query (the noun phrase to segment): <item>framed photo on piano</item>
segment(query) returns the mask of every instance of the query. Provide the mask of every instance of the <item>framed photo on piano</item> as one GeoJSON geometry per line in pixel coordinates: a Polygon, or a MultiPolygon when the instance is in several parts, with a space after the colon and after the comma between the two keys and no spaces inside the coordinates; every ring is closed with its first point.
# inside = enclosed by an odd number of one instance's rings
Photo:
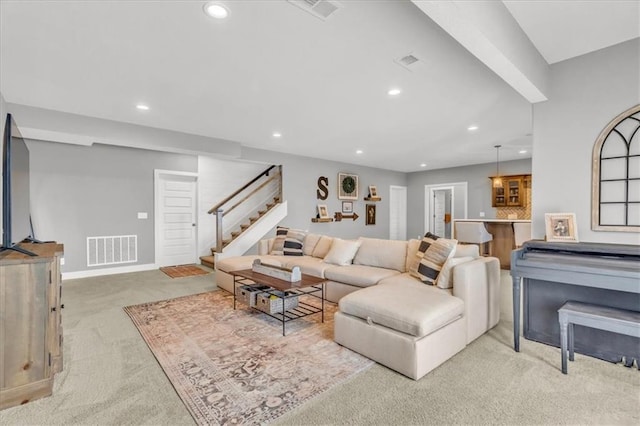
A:
{"type": "Polygon", "coordinates": [[[576,222],[576,217],[575,213],[546,213],[545,218],[546,240],[553,242],[578,242],[578,236],[576,222]]]}

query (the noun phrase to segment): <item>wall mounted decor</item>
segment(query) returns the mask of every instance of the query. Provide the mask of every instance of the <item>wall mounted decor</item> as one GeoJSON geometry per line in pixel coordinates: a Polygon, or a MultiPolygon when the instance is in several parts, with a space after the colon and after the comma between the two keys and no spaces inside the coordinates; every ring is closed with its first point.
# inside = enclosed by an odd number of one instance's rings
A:
{"type": "Polygon", "coordinates": [[[329,190],[328,189],[328,177],[322,176],[320,176],[317,181],[318,190],[316,191],[317,199],[322,200],[326,200],[328,197],[329,190]]]}
{"type": "Polygon", "coordinates": [[[338,198],[344,200],[358,200],[358,176],[354,174],[344,173],[338,173],[338,198]]]}
{"type": "Polygon", "coordinates": [[[366,207],[366,225],[375,225],[376,219],[376,205],[374,204],[367,204],[366,207]]]}
{"type": "Polygon", "coordinates": [[[578,242],[578,236],[576,222],[576,215],[573,213],[546,213],[545,218],[546,240],[556,242],[578,242]]]}
{"type": "Polygon", "coordinates": [[[354,212],[350,214],[346,214],[341,212],[335,212],[334,215],[334,219],[336,222],[340,222],[344,219],[352,219],[352,221],[356,221],[359,217],[359,215],[358,214],[354,212]]]}
{"type": "Polygon", "coordinates": [[[636,105],[617,116],[605,127],[596,140],[592,156],[592,218],[591,229],[597,231],[640,232],[640,105],[636,105]]]}
{"type": "Polygon", "coordinates": [[[317,207],[318,213],[318,217],[321,219],[325,219],[330,218],[328,211],[327,205],[323,204],[318,204],[317,207]]]}
{"type": "Polygon", "coordinates": [[[374,185],[369,185],[368,189],[369,191],[368,196],[363,199],[366,201],[381,201],[381,197],[378,194],[377,187],[374,185]]]}
{"type": "Polygon", "coordinates": [[[342,204],[342,213],[353,213],[353,202],[349,201],[343,201],[342,204]]]}

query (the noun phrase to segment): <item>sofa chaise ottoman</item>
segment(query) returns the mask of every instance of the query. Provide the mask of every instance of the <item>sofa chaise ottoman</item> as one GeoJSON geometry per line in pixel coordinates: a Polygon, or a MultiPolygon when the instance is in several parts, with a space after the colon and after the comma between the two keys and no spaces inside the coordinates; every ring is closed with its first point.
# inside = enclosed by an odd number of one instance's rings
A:
{"type": "Polygon", "coordinates": [[[495,258],[478,258],[473,263],[469,262],[466,267],[454,271],[454,288],[452,293],[434,286],[427,286],[408,274],[382,281],[377,286],[360,290],[343,297],[339,303],[339,310],[334,317],[334,341],[355,351],[410,378],[417,380],[450,358],[499,322],[499,261],[495,258]]]}

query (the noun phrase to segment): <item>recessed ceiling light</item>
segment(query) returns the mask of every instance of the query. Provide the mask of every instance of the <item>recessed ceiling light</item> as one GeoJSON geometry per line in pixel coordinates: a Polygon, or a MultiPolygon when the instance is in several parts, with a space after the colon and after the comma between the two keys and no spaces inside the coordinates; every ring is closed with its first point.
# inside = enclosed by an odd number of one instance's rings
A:
{"type": "Polygon", "coordinates": [[[388,95],[392,96],[396,96],[400,94],[401,92],[401,90],[397,88],[393,88],[388,91],[388,95]]]}
{"type": "Polygon", "coordinates": [[[521,154],[526,154],[527,152],[527,150],[523,150],[525,149],[521,150],[518,152],[521,154]]]}
{"type": "Polygon", "coordinates": [[[222,4],[218,2],[209,2],[204,5],[204,10],[205,14],[213,18],[218,19],[223,19],[227,18],[229,14],[229,10],[222,4]]]}
{"type": "Polygon", "coordinates": [[[356,150],[356,154],[361,154],[364,152],[361,150],[356,150]]]}
{"type": "Polygon", "coordinates": [[[468,128],[469,131],[474,131],[478,129],[478,126],[474,125],[470,126],[468,128]]]}
{"type": "Polygon", "coordinates": [[[282,134],[278,132],[275,132],[271,135],[275,138],[279,138],[283,135],[282,134]]]}
{"type": "Polygon", "coordinates": [[[150,109],[149,106],[148,106],[144,104],[137,104],[136,107],[139,111],[140,110],[146,111],[150,109]]]}
{"type": "Polygon", "coordinates": [[[425,167],[428,165],[426,163],[422,163],[421,162],[420,167],[425,167]]]}

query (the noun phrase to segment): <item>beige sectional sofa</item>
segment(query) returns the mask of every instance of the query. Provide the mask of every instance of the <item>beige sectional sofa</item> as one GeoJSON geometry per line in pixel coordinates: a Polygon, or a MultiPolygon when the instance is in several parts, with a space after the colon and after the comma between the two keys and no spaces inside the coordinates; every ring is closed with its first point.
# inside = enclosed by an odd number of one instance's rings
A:
{"type": "Polygon", "coordinates": [[[477,245],[455,245],[455,251],[439,273],[436,285],[428,285],[416,278],[415,272],[420,260],[420,240],[400,241],[366,238],[350,241],[314,234],[306,234],[302,243],[302,256],[274,254],[274,238],[262,240],[258,248],[259,254],[221,259],[216,264],[217,286],[233,293],[233,277],[227,272],[250,268],[254,259],[260,258],[262,262],[285,267],[299,266],[304,273],[327,279],[325,290],[326,299],[339,304],[339,310],[335,315],[335,341],[409,377],[417,380],[461,350],[469,343],[497,324],[499,317],[499,262],[497,258],[479,256],[477,245]]]}

